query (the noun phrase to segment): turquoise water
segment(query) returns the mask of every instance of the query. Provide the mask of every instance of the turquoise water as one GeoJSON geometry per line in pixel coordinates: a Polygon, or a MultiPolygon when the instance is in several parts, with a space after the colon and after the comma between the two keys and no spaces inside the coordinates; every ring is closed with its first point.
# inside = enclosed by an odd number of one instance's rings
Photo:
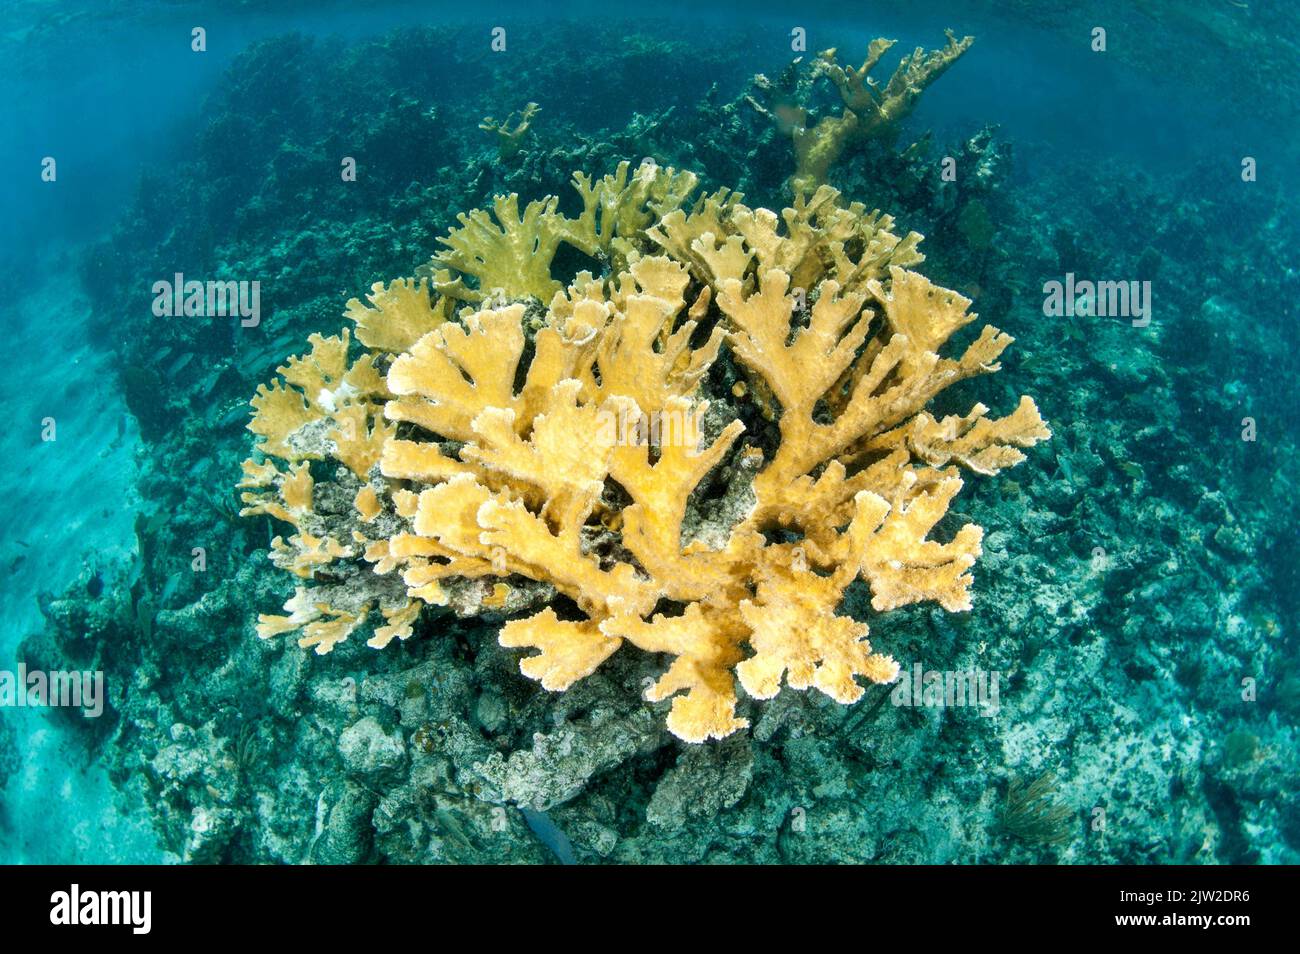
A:
{"type": "MultiPolygon", "coordinates": [[[[525,4],[441,10],[439,4],[76,3],[9,3],[0,30],[5,147],[0,155],[11,372],[0,379],[11,422],[5,434],[2,670],[103,672],[103,714],[0,707],[0,857],[7,862],[846,862],[1295,863],[1300,855],[1297,773],[1297,297],[1295,8],[1256,2],[815,4],[794,15],[774,4],[677,5],[655,19],[615,4],[564,4],[544,22],[525,4]],[[501,620],[422,614],[413,639],[376,653],[360,634],[325,657],[254,634],[258,613],[274,613],[293,588],[267,558],[272,521],[235,516],[249,398],[312,333],[337,334],[347,300],[425,263],[461,213],[512,191],[526,201],[555,193],[573,215],[569,177],[651,157],[770,209],[790,204],[791,139],[750,103],[800,54],[798,98],[817,117],[839,113],[832,87],[807,75],[816,50],[856,62],[874,36],[900,40],[878,69],[883,84],[903,50],[942,46],[945,27],[977,39],[891,135],[848,150],[826,176],[839,191],[925,235],[925,275],[974,299],[973,310],[1017,339],[996,376],[960,386],[945,414],[982,401],[1003,415],[1030,393],[1054,434],[1012,472],[971,478],[936,535],[948,540],[966,518],[986,528],[970,613],[945,613],[932,601],[881,613],[851,590],[847,609],[905,672],[988,670],[1002,676],[997,714],[905,704],[878,686],[852,707],[788,688],[769,703],[740,696],[750,729],[697,747],[661,731],[666,706],[637,698],[670,660],[626,653],[566,693],[548,693],[518,672],[519,652],[496,644],[501,620]],[[260,282],[259,323],[155,314],[153,285],[174,277],[260,282]],[[1075,280],[1149,283],[1149,314],[1051,313],[1046,285],[1075,280]],[[542,110],[514,153],[478,127],[532,102],[542,110]],[[357,181],[340,179],[339,156],[357,158],[357,181]],[[791,50],[793,28],[807,31],[806,51],[791,50]],[[506,29],[506,50],[491,49],[493,27],[506,29]]],[[[732,379],[709,379],[724,402],[732,379]]]]}

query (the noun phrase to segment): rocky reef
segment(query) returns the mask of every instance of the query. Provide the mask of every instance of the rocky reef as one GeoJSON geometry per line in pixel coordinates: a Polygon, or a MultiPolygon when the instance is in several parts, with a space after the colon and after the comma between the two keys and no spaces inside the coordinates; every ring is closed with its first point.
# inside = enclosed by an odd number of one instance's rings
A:
{"type": "MultiPolygon", "coordinates": [[[[931,407],[927,427],[1033,393],[1054,435],[1016,472],[972,481],[935,516],[933,539],[959,540],[963,525],[984,526],[969,612],[921,602],[881,611],[870,577],[825,604],[899,665],[897,683],[863,686],[856,701],[764,682],[764,703],[746,697],[696,734],[727,736],[697,745],[666,725],[676,685],[642,699],[672,660],[657,653],[618,652],[552,667],[544,632],[500,645],[498,633],[548,606],[561,581],[508,569],[454,584],[429,570],[459,556],[402,554],[360,635],[392,643],[378,653],[326,615],[307,649],[292,638],[257,639],[257,617],[294,598],[293,567],[332,570],[331,548],[282,540],[286,514],[314,538],[362,551],[403,531],[448,547],[451,522],[419,522],[420,494],[391,476],[419,421],[382,413],[390,401],[425,399],[417,342],[436,327],[520,330],[535,367],[539,333],[572,329],[580,307],[625,314],[634,295],[669,300],[693,327],[680,353],[713,407],[695,423],[706,449],[737,419],[768,461],[782,442],[782,384],[744,357],[745,304],[790,295],[754,277],[759,249],[741,232],[746,272],[721,271],[740,210],[799,208],[786,186],[796,167],[790,136],[761,111],[742,35],[714,43],[715,83],[684,41],[632,36],[589,53],[514,74],[442,31],[406,30],[351,46],[290,36],[251,47],[207,106],[212,119],[188,168],[150,174],[128,219],[81,263],[104,342],[116,352],[120,384],[142,427],[136,561],[89,567],[78,586],[41,599],[47,626],[22,645],[29,666],[104,669],[111,707],[104,719],[62,725],[108,766],[126,807],[150,815],[168,857],[191,862],[1295,862],[1300,856],[1300,800],[1295,793],[1297,522],[1294,361],[1282,324],[1263,319],[1300,292],[1285,256],[1298,237],[1275,192],[1224,190],[1214,169],[1191,168],[1172,178],[1066,160],[1033,177],[1020,176],[1016,148],[990,127],[940,145],[902,120],[894,136],[856,142],[826,167],[835,209],[889,210],[869,227],[898,241],[856,285],[831,272],[840,289],[808,297],[810,323],[851,293],[891,322],[890,266],[912,230],[926,235],[925,289],[971,305],[1018,342],[998,375],[953,384],[931,407]],[[648,156],[656,177],[689,168],[719,205],[705,256],[685,198],[634,228],[594,231],[584,246],[564,241],[523,290],[472,272],[455,215],[516,193],[511,222],[549,214],[580,222],[602,178],[547,206],[543,197],[574,171],[625,170],[624,188],[648,156]],[[340,425],[261,431],[285,466],[246,470],[248,399],[313,334],[322,365],[349,299],[378,282],[374,299],[351,306],[347,367],[372,354],[345,393],[369,392],[355,446],[326,474],[306,437],[339,451],[340,425]],[[175,274],[264,281],[262,324],[152,319],[146,281],[175,274]],[[1065,274],[1154,278],[1159,311],[1147,327],[1110,315],[1045,316],[1040,286],[1065,274]],[[965,707],[924,691],[931,673],[997,674],[996,693],[965,707]],[[477,125],[535,99],[542,109],[507,151],[477,125]],[[622,302],[568,290],[582,270],[630,274],[622,302]],[[449,611],[410,614],[411,589],[436,585],[449,611]],[[532,676],[585,674],[559,694],[519,675],[521,657],[532,676]],[[441,236],[451,239],[440,261],[401,284],[441,236]],[[693,365],[719,321],[733,343],[693,365]],[[230,488],[242,472],[252,485],[251,520],[230,488]],[[659,258],[676,268],[670,289],[644,271],[659,258]],[[371,313],[415,308],[415,320],[381,324],[371,313]],[[586,88],[593,69],[617,86],[606,93],[586,88]],[[341,157],[357,159],[357,181],[340,181],[341,157]],[[272,150],[230,150],[230,141],[276,142],[272,150]],[[954,182],[935,173],[945,155],[962,171],[954,182]],[[309,498],[324,527],[291,511],[309,498]]],[[[475,457],[473,417],[449,440],[438,466],[480,468],[442,483],[485,504],[482,478],[523,436],[504,427],[475,457]]],[[[726,522],[728,477],[752,487],[736,433],[734,457],[719,464],[712,512],[687,511],[679,526],[702,532],[726,522]]],[[[611,561],[621,559],[636,495],[606,500],[604,488],[590,507],[611,561]]],[[[763,545],[794,558],[779,518],[763,545]]],[[[837,411],[820,400],[809,420],[827,427],[837,411]]],[[[635,641],[627,619],[600,635],[635,641]]],[[[554,616],[566,633],[592,615],[554,616]]],[[[980,339],[953,328],[959,351],[980,339]]]]}

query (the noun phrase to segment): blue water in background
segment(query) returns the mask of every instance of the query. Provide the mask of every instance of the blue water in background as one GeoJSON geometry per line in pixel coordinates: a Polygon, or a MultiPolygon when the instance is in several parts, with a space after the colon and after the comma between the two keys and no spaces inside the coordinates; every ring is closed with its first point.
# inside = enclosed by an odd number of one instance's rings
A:
{"type": "MultiPolygon", "coordinates": [[[[0,489],[8,502],[26,501],[6,531],[47,550],[47,557],[29,558],[7,579],[0,656],[7,666],[18,640],[40,624],[35,595],[65,588],[81,567],[81,552],[131,550],[133,429],[84,335],[67,262],[81,244],[101,237],[128,208],[143,169],[184,160],[204,122],[202,103],[233,59],[253,41],[289,31],[356,38],[377,35],[400,25],[465,21],[465,6],[428,3],[319,4],[18,2],[0,9],[0,97],[4,142],[0,154],[0,270],[9,290],[0,313],[13,339],[26,349],[2,395],[18,417],[2,441],[8,475],[0,489]],[[29,464],[40,417],[49,411],[99,453],[84,462],[86,483],[68,483],[69,463],[29,464]],[[48,155],[58,158],[58,188],[40,182],[40,160],[48,155]],[[207,29],[208,51],[198,56],[189,50],[189,29],[197,24],[207,29]]],[[[1047,169],[1061,155],[1125,163],[1155,176],[1205,162],[1222,164],[1226,184],[1236,182],[1239,156],[1253,155],[1272,179],[1290,181],[1300,168],[1295,129],[1257,118],[1203,86],[1188,87],[1172,69],[1161,75],[1135,68],[1116,52],[1132,35],[1111,29],[1109,55],[1092,54],[1085,39],[1026,22],[1019,4],[1001,10],[993,3],[746,4],[660,4],[655,14],[680,24],[681,37],[701,47],[699,71],[709,74],[708,40],[738,22],[769,29],[748,72],[776,69],[789,60],[789,27],[807,28],[810,52],[832,44],[854,54],[878,34],[898,37],[900,49],[938,45],[945,27],[976,35],[977,43],[957,68],[927,94],[910,124],[945,140],[994,121],[1015,145],[1023,176],[1047,169]]],[[[20,748],[29,758],[5,809],[13,827],[28,832],[25,843],[0,841],[0,861],[157,860],[160,856],[146,832],[113,815],[107,783],[29,713],[18,719],[20,748]],[[100,831],[86,831],[85,818],[99,819],[100,831]]],[[[605,30],[616,30],[620,17],[633,27],[647,4],[548,3],[547,15],[596,18],[605,30]]],[[[485,27],[537,14],[537,3],[475,3],[472,16],[485,27]]],[[[1071,4],[1081,21],[1111,22],[1117,3],[1071,4]]],[[[747,74],[716,77],[724,90],[739,89],[747,74]]],[[[1173,17],[1160,29],[1191,29],[1195,21],[1173,17]]],[[[513,31],[511,43],[525,45],[531,24],[513,31]]],[[[1202,48],[1189,31],[1188,50],[1202,48]]],[[[1224,74],[1234,68],[1225,51],[1224,74]]]]}
{"type": "MultiPolygon", "coordinates": [[[[358,38],[379,35],[398,25],[465,22],[462,6],[433,3],[366,4],[362,11],[345,4],[121,4],[122,15],[107,15],[112,3],[26,3],[9,15],[7,42],[19,46],[24,55],[0,59],[0,84],[5,104],[6,147],[0,158],[0,198],[14,225],[1,240],[6,259],[36,251],[45,244],[74,241],[108,225],[121,213],[143,165],[185,156],[187,144],[203,120],[199,107],[205,94],[236,55],[257,39],[289,31],[358,38]],[[80,8],[85,14],[21,42],[19,17],[80,8]],[[45,154],[60,159],[60,189],[43,189],[32,171],[45,154]],[[197,24],[208,29],[208,52],[197,57],[188,47],[188,30],[197,24]]],[[[849,52],[880,34],[898,38],[898,50],[935,45],[946,27],[977,36],[977,43],[962,61],[961,75],[944,81],[944,95],[924,97],[916,115],[916,128],[970,130],[971,117],[994,118],[1019,146],[1128,158],[1150,171],[1189,164],[1199,158],[1248,151],[1264,164],[1296,168],[1295,129],[1272,129],[1208,95],[1210,91],[1180,85],[1178,75],[1155,78],[1117,62],[1126,34],[1111,30],[1109,56],[1093,54],[1085,43],[997,15],[991,5],[955,2],[910,4],[872,2],[785,4],[723,2],[701,11],[698,4],[656,4],[655,18],[681,21],[683,35],[707,47],[708,36],[738,23],[771,28],[771,47],[754,51],[756,64],[781,63],[789,59],[788,30],[794,24],[810,30],[809,51],[834,43],[849,52]]],[[[635,22],[645,13],[642,4],[570,2],[547,5],[555,15],[635,22]]],[[[533,3],[476,3],[476,19],[506,22],[534,13],[533,3]]],[[[1098,4],[1097,22],[1107,23],[1113,4],[1098,4]]]]}

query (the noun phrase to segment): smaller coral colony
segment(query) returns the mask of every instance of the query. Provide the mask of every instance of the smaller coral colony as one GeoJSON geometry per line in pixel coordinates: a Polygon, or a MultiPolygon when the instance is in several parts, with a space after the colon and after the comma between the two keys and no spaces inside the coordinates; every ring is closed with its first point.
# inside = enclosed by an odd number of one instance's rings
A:
{"type": "Polygon", "coordinates": [[[971,566],[981,552],[982,528],[967,523],[945,544],[929,537],[962,486],[961,468],[988,475],[1024,460],[1021,450],[1051,436],[1029,396],[1001,419],[977,402],[966,415],[933,416],[926,408],[941,390],[994,370],[1012,338],[986,325],[956,358],[938,354],[956,331],[976,319],[969,300],[918,274],[920,234],[896,235],[892,218],[844,199],[821,178],[848,141],[887,129],[972,42],[951,37],[945,50],[906,57],[883,91],[866,75],[890,43],[874,41],[862,69],[840,68],[829,50],[816,61],[845,98],[845,115],[794,127],[797,162],[792,205],[780,213],[748,207],[728,189],[695,198],[697,176],[646,162],[632,174],[627,163],[600,179],[574,175],[583,213],[566,218],[552,196],[520,208],[515,194],[460,218],[429,265],[347,304],[353,328],[309,339],[310,351],[288,360],[252,400],[256,453],[243,467],[244,515],[266,515],[293,528],[272,542],[271,561],[302,580],[280,614],[259,617],[260,637],[300,631],[300,645],[325,653],[360,629],[376,649],[410,636],[423,609],[502,616],[501,645],[534,651],[521,659],[521,672],[558,692],[591,673],[625,643],[672,660],[645,698],[672,701],[666,725],[687,742],[725,737],[748,724],[736,714],[737,683],[756,700],[811,686],[847,705],[862,697],[862,682],[890,683],[900,670],[893,657],[873,651],[865,624],[838,612],[847,586],[861,576],[877,612],[929,599],[954,612],[970,608],[971,566]],[[552,260],[563,243],[603,263],[603,275],[581,272],[565,285],[552,274],[552,260]]]}

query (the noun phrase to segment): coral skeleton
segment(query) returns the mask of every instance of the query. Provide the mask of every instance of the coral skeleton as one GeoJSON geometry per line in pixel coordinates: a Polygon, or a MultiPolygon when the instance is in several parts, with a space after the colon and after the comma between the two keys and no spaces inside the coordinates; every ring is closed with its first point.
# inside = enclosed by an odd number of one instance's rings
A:
{"type": "Polygon", "coordinates": [[[918,234],[896,235],[893,220],[822,185],[777,214],[724,189],[692,200],[697,177],[646,162],[630,176],[628,163],[600,179],[574,175],[583,212],[566,218],[552,196],[520,208],[514,195],[465,216],[417,277],[374,286],[368,303],[348,302],[355,335],[311,336],[309,352],[289,360],[252,400],[256,455],[244,464],[244,514],[270,516],[294,531],[273,541],[270,559],[300,581],[283,614],[259,617],[260,637],[298,631],[300,644],[323,654],[361,630],[375,648],[412,635],[424,606],[506,618],[499,643],[526,651],[519,668],[550,691],[566,690],[626,645],[671,660],[645,698],[671,701],[666,727],[689,743],[722,738],[748,726],[738,709],[738,687],[755,700],[812,687],[847,705],[899,673],[895,659],[872,648],[866,624],[839,612],[850,583],[865,580],[877,612],[929,600],[954,613],[971,608],[972,565],[981,552],[982,528],[967,522],[945,543],[931,536],[963,484],[961,469],[991,475],[1024,459],[1023,449],[1051,436],[1030,397],[999,419],[978,403],[967,414],[936,417],[927,408],[936,395],[962,380],[996,371],[1011,337],[987,325],[953,358],[939,355],[957,331],[977,319],[969,300],[922,277],[918,234]],[[584,270],[564,283],[551,272],[562,242],[603,263],[601,276],[584,270]]]}

